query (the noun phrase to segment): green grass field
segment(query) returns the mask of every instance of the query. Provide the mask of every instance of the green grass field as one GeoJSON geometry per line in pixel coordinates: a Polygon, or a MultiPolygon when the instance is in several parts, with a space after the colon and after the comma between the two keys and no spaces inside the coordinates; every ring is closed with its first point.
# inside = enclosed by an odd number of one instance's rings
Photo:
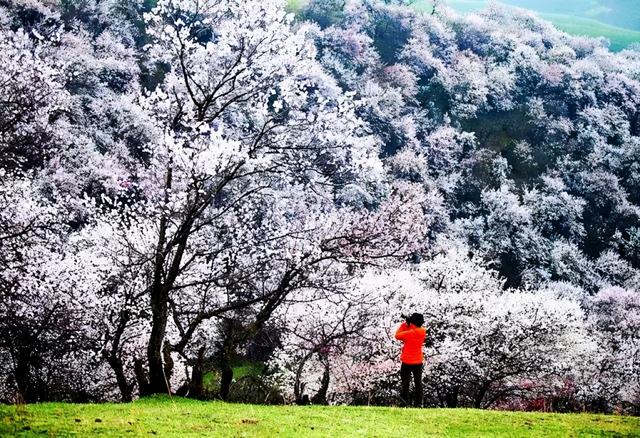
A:
{"type": "MultiPolygon", "coordinates": [[[[640,43],[640,31],[619,27],[605,23],[596,19],[575,15],[577,14],[542,12],[550,9],[549,5],[540,5],[536,10],[541,18],[551,22],[559,29],[573,35],[595,37],[606,37],[610,42],[610,49],[614,51],[619,51],[625,48],[630,44],[635,43],[640,43]]],[[[489,2],[486,0],[448,0],[444,3],[463,14],[479,11],[486,7],[489,2]]],[[[418,0],[411,5],[414,9],[425,12],[430,12],[432,8],[432,2],[428,0],[418,0]]],[[[585,11],[587,15],[597,16],[595,10],[585,11]]],[[[507,0],[503,3],[510,3],[507,0]]]]}
{"type": "Polygon", "coordinates": [[[609,48],[613,51],[619,51],[625,48],[632,43],[640,43],[640,31],[631,30],[609,25],[596,20],[560,14],[538,14],[544,19],[550,21],[559,29],[573,35],[578,35],[594,37],[606,37],[610,42],[609,48]]]}
{"type": "Polygon", "coordinates": [[[640,436],[640,418],[584,414],[555,414],[475,410],[469,409],[413,409],[369,407],[307,406],[266,406],[235,404],[220,402],[202,402],[178,398],[169,399],[161,396],[143,399],[129,404],[86,404],[44,403],[19,407],[0,405],[0,437],[17,436],[188,436],[324,436],[411,437],[415,436],[492,437],[565,437],[610,436],[615,437],[640,436]]]}

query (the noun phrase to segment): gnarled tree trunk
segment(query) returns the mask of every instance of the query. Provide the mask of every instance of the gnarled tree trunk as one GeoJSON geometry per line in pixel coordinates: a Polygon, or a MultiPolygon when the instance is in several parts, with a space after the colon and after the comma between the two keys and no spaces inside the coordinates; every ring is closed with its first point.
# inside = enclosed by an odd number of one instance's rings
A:
{"type": "Polygon", "coordinates": [[[198,351],[198,353],[192,369],[191,378],[189,384],[188,397],[190,398],[199,399],[203,398],[204,392],[204,385],[203,381],[204,373],[204,357],[205,347],[201,347],[198,351]]]}
{"type": "Polygon", "coordinates": [[[107,362],[111,367],[114,372],[119,389],[121,393],[121,397],[123,402],[128,402],[132,401],[133,387],[133,383],[129,383],[124,372],[124,368],[121,358],[114,355],[109,355],[106,359],[107,362]]]}
{"type": "Polygon", "coordinates": [[[327,404],[327,394],[330,381],[330,369],[328,360],[325,358],[323,361],[324,365],[324,369],[320,387],[317,393],[312,397],[311,402],[314,404],[327,404]]]}

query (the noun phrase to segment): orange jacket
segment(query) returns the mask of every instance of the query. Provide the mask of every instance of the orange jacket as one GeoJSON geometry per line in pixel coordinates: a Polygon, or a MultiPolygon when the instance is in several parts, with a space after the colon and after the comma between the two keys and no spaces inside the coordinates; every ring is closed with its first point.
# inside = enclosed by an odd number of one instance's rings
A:
{"type": "Polygon", "coordinates": [[[403,345],[401,355],[401,362],[410,365],[423,363],[423,353],[422,349],[426,336],[426,328],[422,327],[418,327],[412,324],[408,324],[405,322],[400,325],[396,332],[395,338],[403,342],[403,345]]]}

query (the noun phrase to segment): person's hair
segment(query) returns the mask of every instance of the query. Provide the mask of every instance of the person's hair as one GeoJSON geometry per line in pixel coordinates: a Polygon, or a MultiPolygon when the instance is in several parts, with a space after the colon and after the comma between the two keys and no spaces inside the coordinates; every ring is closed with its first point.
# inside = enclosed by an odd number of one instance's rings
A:
{"type": "Polygon", "coordinates": [[[414,313],[408,318],[408,323],[415,325],[420,328],[424,323],[425,321],[423,315],[419,313],[414,313]]]}

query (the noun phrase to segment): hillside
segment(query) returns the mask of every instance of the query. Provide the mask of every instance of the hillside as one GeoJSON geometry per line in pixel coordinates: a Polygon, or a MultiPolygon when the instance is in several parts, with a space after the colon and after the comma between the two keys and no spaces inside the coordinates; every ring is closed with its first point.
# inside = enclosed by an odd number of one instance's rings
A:
{"type": "MultiPolygon", "coordinates": [[[[509,6],[523,8],[536,12],[542,18],[551,22],[559,29],[576,36],[605,37],[610,41],[610,48],[614,51],[622,50],[631,44],[640,42],[640,8],[630,2],[619,1],[595,2],[584,0],[576,0],[561,2],[548,0],[542,1],[520,0],[504,0],[498,3],[509,6]]],[[[447,0],[442,3],[461,13],[477,12],[486,8],[490,2],[486,0],[447,0]]],[[[429,0],[419,0],[411,4],[414,9],[431,12],[433,2],[429,0]]]]}
{"type": "MultiPolygon", "coordinates": [[[[179,396],[241,403],[394,406],[411,401],[399,367],[404,330],[417,325],[412,365],[425,358],[422,380],[417,374],[414,402],[425,407],[640,414],[640,50],[612,52],[604,39],[571,36],[524,9],[496,7],[465,16],[445,11],[421,13],[410,0],[299,0],[287,14],[286,0],[68,0],[3,0],[0,4],[0,98],[0,403],[114,402],[170,392],[179,396]]],[[[580,19],[595,20],[616,6],[609,2],[580,19]]],[[[568,1],[563,7],[541,11],[576,16],[568,1]]]]}

